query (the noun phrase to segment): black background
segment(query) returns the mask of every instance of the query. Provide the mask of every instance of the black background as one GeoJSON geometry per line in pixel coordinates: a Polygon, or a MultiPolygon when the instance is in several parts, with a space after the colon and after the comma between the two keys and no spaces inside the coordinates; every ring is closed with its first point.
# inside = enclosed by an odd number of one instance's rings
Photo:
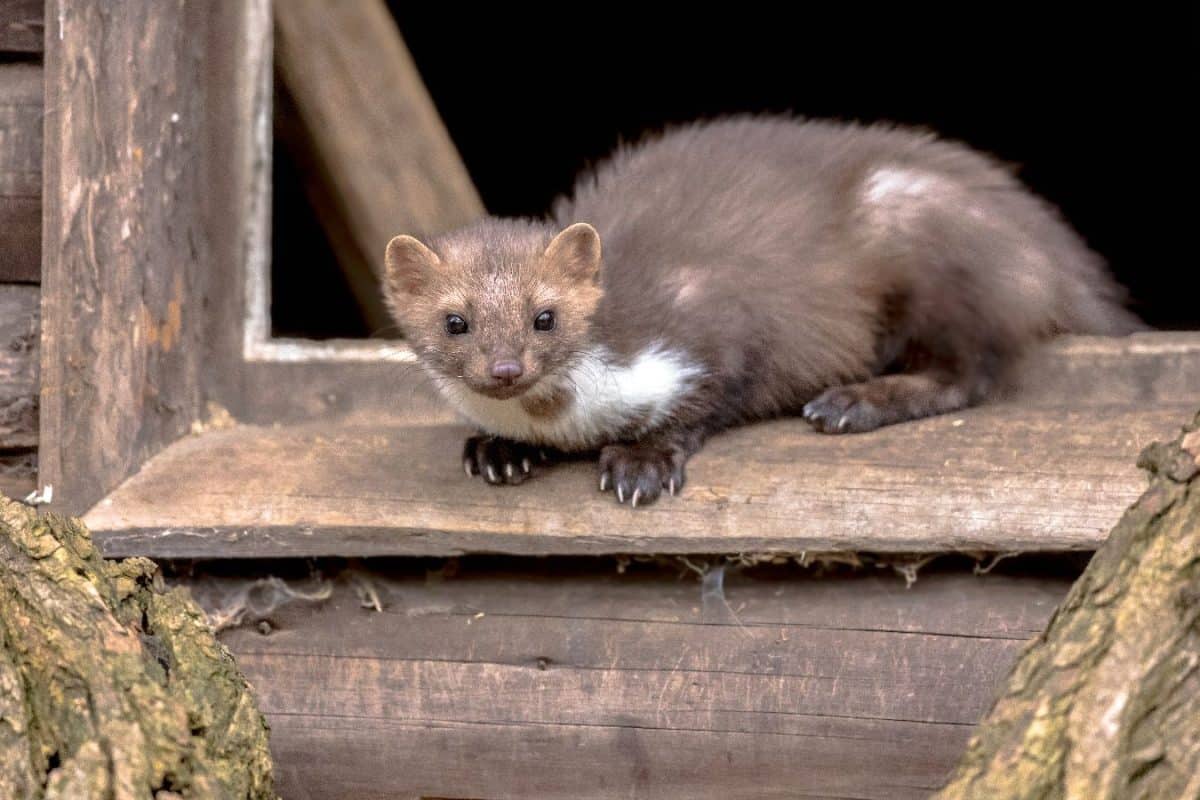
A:
{"type": "MultiPolygon", "coordinates": [[[[1197,208],[1196,127],[1197,53],[1194,19],[1182,4],[1173,11],[1054,11],[1005,7],[937,13],[871,10],[864,5],[817,12],[800,4],[767,8],[729,6],[661,15],[650,7],[602,6],[539,12],[497,8],[481,11],[454,4],[392,3],[400,30],[490,212],[505,215],[541,215],[555,195],[568,191],[578,170],[609,152],[616,143],[673,122],[737,111],[788,113],[868,121],[887,120],[928,127],[1019,165],[1022,179],[1057,205],[1132,291],[1135,310],[1157,327],[1200,328],[1200,288],[1191,240],[1197,208]]],[[[337,274],[316,240],[305,243],[308,278],[277,278],[276,328],[316,335],[365,333],[346,297],[337,304],[337,274]]],[[[277,222],[293,223],[308,212],[297,202],[277,203],[277,222]]],[[[277,180],[286,185],[288,166],[283,158],[277,180]]]]}

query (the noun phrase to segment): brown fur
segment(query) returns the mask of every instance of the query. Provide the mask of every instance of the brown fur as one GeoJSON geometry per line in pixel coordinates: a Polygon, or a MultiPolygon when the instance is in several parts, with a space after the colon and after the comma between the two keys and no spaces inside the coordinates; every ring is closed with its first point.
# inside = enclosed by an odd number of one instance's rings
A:
{"type": "Polygon", "coordinates": [[[648,411],[602,444],[601,482],[624,499],[648,501],[683,484],[685,462],[711,432],[756,419],[801,412],[820,432],[853,432],[960,408],[992,395],[1006,367],[1035,342],[1060,331],[1120,334],[1139,328],[1100,261],[1048,205],[1022,187],[1009,170],[964,146],[911,130],[787,119],[738,117],[681,128],[620,152],[581,181],[546,222],[489,220],[424,245],[400,236],[388,249],[387,298],[421,361],[449,392],[474,391],[501,397],[542,387],[527,408],[532,414],[564,413],[562,404],[544,399],[572,389],[566,376],[590,346],[603,344],[607,369],[627,366],[657,343],[702,367],[702,378],[688,382],[663,420],[648,411]],[[519,387],[496,387],[486,371],[497,357],[520,358],[525,372],[519,387]],[[473,336],[448,337],[442,328],[446,313],[464,313],[478,326],[473,336]],[[551,334],[535,331],[530,324],[540,309],[553,307],[559,324],[551,334]]]}

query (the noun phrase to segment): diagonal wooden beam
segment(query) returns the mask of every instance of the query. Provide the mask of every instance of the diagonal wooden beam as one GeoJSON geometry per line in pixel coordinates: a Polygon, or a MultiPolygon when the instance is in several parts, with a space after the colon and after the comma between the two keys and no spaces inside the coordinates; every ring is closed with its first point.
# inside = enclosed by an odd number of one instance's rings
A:
{"type": "Polygon", "coordinates": [[[300,156],[301,162],[312,166],[318,195],[316,204],[361,306],[375,310],[368,322],[376,325],[381,308],[375,273],[381,266],[386,242],[397,233],[433,234],[457,227],[481,215],[485,210],[394,23],[382,0],[330,3],[325,0],[279,0],[274,4],[276,69],[303,132],[289,132],[287,141],[304,143],[312,152],[300,156]]]}

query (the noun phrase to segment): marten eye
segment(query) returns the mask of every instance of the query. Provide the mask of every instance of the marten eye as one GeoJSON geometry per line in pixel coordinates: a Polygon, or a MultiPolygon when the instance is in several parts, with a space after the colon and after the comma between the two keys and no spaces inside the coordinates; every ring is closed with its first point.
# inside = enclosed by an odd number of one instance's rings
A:
{"type": "Polygon", "coordinates": [[[467,333],[469,329],[468,324],[464,318],[456,314],[451,314],[446,316],[445,327],[448,334],[455,335],[459,335],[467,333]]]}
{"type": "Polygon", "coordinates": [[[555,326],[555,316],[553,311],[548,310],[540,313],[534,320],[534,326],[537,331],[551,331],[555,326]]]}

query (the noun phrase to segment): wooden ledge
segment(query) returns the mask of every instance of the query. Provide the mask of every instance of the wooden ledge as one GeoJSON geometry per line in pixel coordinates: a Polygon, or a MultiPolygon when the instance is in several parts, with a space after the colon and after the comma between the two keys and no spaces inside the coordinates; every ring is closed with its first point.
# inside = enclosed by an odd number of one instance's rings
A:
{"type": "Polygon", "coordinates": [[[1181,407],[1060,409],[997,405],[857,435],[837,438],[815,434],[796,418],[752,426],[717,437],[693,460],[683,496],[634,511],[597,491],[593,463],[557,464],[521,487],[496,488],[463,475],[459,458],[464,426],[375,419],[266,428],[246,426],[190,437],[169,447],[85,516],[104,552],[111,556],[143,555],[161,558],[502,554],[563,555],[856,551],[926,553],[960,551],[1054,551],[1094,549],[1144,486],[1135,455],[1150,441],[1170,437],[1194,409],[1181,407]]]}

